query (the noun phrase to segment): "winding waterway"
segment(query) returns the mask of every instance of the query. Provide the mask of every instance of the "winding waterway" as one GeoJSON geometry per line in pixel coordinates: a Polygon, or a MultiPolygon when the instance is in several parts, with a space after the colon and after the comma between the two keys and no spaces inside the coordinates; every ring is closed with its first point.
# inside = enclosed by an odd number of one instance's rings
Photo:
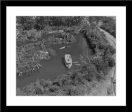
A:
{"type": "Polygon", "coordinates": [[[73,65],[71,69],[77,68],[77,67],[81,66],[81,63],[79,59],[80,57],[80,55],[89,55],[87,54],[91,52],[88,52],[88,47],[86,42],[84,38],[83,39],[81,34],[77,34],[79,35],[75,38],[78,40],[74,43],[67,45],[69,46],[63,49],[59,49],[64,46],[66,45],[62,44],[59,44],[50,46],[56,51],[56,55],[51,57],[51,59],[47,61],[45,60],[43,60],[39,63],[43,66],[40,69],[34,72],[27,73],[29,74],[21,77],[18,77],[17,80],[17,87],[19,87],[20,88],[25,86],[31,83],[36,81],[38,79],[45,79],[54,80],[57,76],[65,73],[69,71],[64,65],[63,60],[62,60],[65,54],[67,53],[71,54],[73,62],[77,61],[78,63],[78,65],[73,63],[73,65]]]}

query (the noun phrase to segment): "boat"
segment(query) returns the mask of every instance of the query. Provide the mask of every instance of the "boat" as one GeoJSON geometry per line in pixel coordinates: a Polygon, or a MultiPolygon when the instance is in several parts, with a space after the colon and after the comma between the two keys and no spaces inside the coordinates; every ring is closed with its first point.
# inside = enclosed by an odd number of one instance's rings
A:
{"type": "Polygon", "coordinates": [[[65,54],[64,58],[65,60],[65,65],[69,70],[72,66],[72,59],[70,54],[65,54]]]}
{"type": "Polygon", "coordinates": [[[62,47],[58,49],[65,49],[65,46],[62,47]]]}
{"type": "Polygon", "coordinates": [[[58,48],[60,49],[64,49],[69,47],[71,46],[64,46],[62,47],[58,48]]]}

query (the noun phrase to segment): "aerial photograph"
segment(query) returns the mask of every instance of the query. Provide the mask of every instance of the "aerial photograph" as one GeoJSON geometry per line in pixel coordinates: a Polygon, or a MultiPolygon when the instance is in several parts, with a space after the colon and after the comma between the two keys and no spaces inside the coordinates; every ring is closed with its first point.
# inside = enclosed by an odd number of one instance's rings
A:
{"type": "Polygon", "coordinates": [[[16,16],[16,96],[116,96],[116,16],[16,16]]]}

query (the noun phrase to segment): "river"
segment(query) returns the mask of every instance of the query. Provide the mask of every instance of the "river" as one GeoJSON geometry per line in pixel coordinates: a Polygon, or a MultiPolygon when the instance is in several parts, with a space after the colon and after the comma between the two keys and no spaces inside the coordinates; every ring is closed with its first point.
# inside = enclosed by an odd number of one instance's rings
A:
{"type": "Polygon", "coordinates": [[[74,43],[67,45],[70,46],[63,49],[61,49],[59,48],[65,46],[64,44],[52,45],[51,47],[56,51],[56,55],[51,57],[51,59],[47,61],[45,60],[43,60],[39,63],[43,66],[40,69],[34,72],[27,73],[29,74],[21,77],[17,77],[17,87],[21,88],[31,83],[36,81],[38,79],[45,79],[54,80],[57,76],[65,73],[69,71],[64,65],[63,61],[62,60],[65,54],[67,53],[71,54],[73,62],[77,61],[79,62],[77,63],[81,65],[76,65],[73,63],[73,65],[71,69],[70,70],[78,67],[82,65],[81,64],[80,59],[79,61],[80,55],[89,55],[87,54],[91,52],[88,52],[88,47],[86,42],[84,38],[83,39],[81,34],[77,34],[79,35],[75,38],[78,40],[74,43]]]}

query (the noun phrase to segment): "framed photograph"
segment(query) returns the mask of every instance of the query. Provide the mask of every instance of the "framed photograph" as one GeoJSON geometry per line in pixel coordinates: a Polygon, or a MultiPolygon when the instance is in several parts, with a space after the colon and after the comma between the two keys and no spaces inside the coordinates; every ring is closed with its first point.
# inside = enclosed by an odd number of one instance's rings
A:
{"type": "Polygon", "coordinates": [[[14,6],[6,5],[6,12],[6,60],[6,106],[76,106],[126,106],[126,6],[54,6],[14,6]]]}

